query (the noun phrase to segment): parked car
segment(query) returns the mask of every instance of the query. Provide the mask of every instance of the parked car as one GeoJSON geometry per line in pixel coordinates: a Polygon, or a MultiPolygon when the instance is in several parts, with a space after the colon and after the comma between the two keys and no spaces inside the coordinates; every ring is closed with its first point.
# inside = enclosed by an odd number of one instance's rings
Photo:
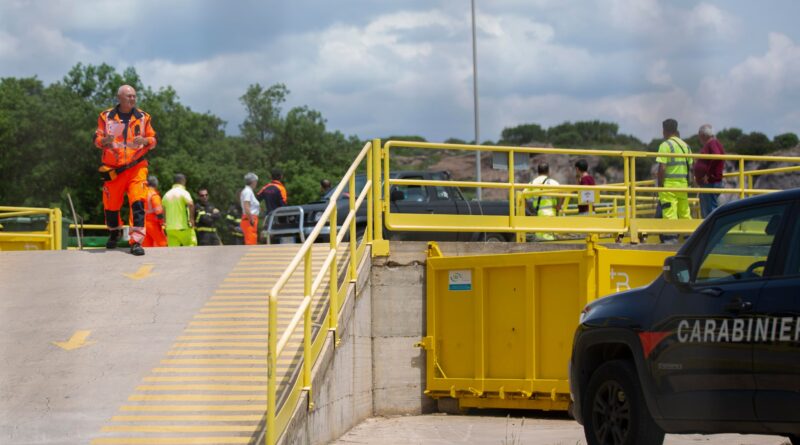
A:
{"type": "Polygon", "coordinates": [[[708,217],[675,255],[665,261],[663,275],[648,286],[599,299],[584,307],[574,339],[570,368],[573,416],[583,425],[588,444],[641,445],[661,444],[665,433],[746,433],[786,435],[794,445],[800,444],[800,266],[800,188],[729,203],[708,217]]]}
{"type": "MultiPolygon", "coordinates": [[[[442,186],[399,185],[390,187],[390,211],[397,213],[441,214],[466,215],[508,215],[508,201],[478,201],[466,199],[458,187],[442,186]]],[[[316,202],[300,206],[292,206],[280,208],[268,215],[263,235],[273,243],[302,241],[309,235],[324,212],[333,191],[331,190],[316,202]]],[[[514,239],[514,233],[451,232],[391,231],[384,229],[384,238],[394,240],[481,241],[510,241],[514,239]]],[[[390,178],[403,179],[434,180],[447,180],[451,178],[446,171],[399,171],[390,173],[390,178]]],[[[338,199],[338,226],[341,227],[349,210],[349,195],[343,192],[338,199]]],[[[356,217],[357,232],[359,236],[365,231],[367,219],[367,209],[365,204],[358,209],[356,217]]],[[[367,180],[364,175],[356,175],[356,187],[359,194],[367,180]]],[[[327,241],[329,233],[329,228],[325,226],[319,240],[327,241]]]]}

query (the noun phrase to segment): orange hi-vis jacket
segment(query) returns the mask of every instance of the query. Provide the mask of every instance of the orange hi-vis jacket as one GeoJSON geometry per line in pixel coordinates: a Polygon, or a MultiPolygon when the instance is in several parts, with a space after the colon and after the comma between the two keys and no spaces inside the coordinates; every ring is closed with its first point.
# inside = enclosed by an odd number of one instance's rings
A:
{"type": "Polygon", "coordinates": [[[152,187],[148,187],[147,198],[145,201],[145,207],[146,221],[155,222],[159,222],[163,221],[163,215],[164,211],[162,205],[162,201],[160,195],[156,189],[152,187]]]}
{"type": "Polygon", "coordinates": [[[127,125],[119,117],[119,106],[105,110],[100,114],[94,140],[95,145],[103,150],[102,163],[108,167],[117,168],[132,164],[142,158],[147,152],[155,147],[157,143],[157,136],[151,125],[151,118],[149,114],[137,108],[133,108],[130,120],[127,125]],[[114,135],[114,139],[110,147],[106,147],[101,144],[101,139],[107,135],[114,135]],[[147,139],[145,145],[137,147],[133,142],[135,136],[141,136],[147,139]]]}

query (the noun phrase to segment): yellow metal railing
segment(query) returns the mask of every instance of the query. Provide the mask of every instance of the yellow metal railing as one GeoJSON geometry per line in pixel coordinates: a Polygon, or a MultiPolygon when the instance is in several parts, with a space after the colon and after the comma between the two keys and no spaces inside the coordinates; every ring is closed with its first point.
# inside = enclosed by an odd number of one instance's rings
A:
{"type": "Polygon", "coordinates": [[[459,144],[444,144],[402,141],[388,141],[381,149],[383,164],[382,172],[384,196],[390,196],[390,187],[404,185],[505,189],[508,194],[508,213],[503,215],[451,215],[392,213],[390,208],[383,203],[385,225],[390,230],[413,231],[508,232],[516,233],[535,232],[570,233],[611,233],[620,236],[628,234],[633,242],[638,242],[639,234],[658,233],[691,233],[700,223],[700,219],[678,220],[664,220],[651,217],[655,212],[655,194],[659,192],[719,193],[737,194],[740,198],[777,191],[770,189],[754,189],[752,178],[761,175],[794,172],[800,170],[800,158],[779,156],[711,155],[692,154],[687,156],[696,159],[718,159],[736,162],[737,172],[725,176],[737,178],[739,186],[732,188],[714,189],[695,187],[656,187],[652,180],[637,181],[636,160],[640,158],[673,157],[677,158],[688,157],[683,154],[664,154],[647,152],[495,146],[482,146],[459,144]],[[476,150],[505,153],[509,161],[508,172],[514,172],[513,160],[516,153],[561,156],[591,156],[622,159],[623,183],[587,186],[518,183],[512,173],[505,182],[398,179],[390,178],[390,160],[392,149],[405,149],[472,151],[476,150]],[[612,200],[613,218],[597,213],[579,218],[570,218],[547,216],[527,216],[518,200],[537,193],[560,194],[575,196],[586,190],[599,192],[601,199],[612,200]],[[793,166],[746,171],[746,162],[779,162],[793,164],[793,166]]]}
{"type": "Polygon", "coordinates": [[[269,293],[269,326],[267,363],[268,375],[265,443],[270,445],[275,443],[285,429],[301,393],[306,391],[310,409],[313,408],[311,370],[321,351],[325,335],[312,336],[311,310],[313,297],[320,291],[327,274],[328,282],[328,309],[323,326],[334,335],[334,344],[338,345],[338,323],[339,311],[350,284],[356,281],[358,264],[363,259],[368,245],[372,244],[373,252],[382,239],[382,231],[378,230],[377,244],[374,240],[373,219],[380,221],[380,208],[373,207],[376,202],[380,202],[380,194],[375,194],[375,178],[379,178],[379,168],[380,153],[373,149],[373,143],[367,142],[331,195],[328,204],[316,225],[269,293]],[[303,351],[302,370],[297,380],[289,383],[290,389],[284,403],[279,408],[277,397],[277,360],[302,321],[303,328],[303,351]],[[284,332],[278,337],[277,327],[279,298],[283,289],[302,264],[304,297],[284,332]],[[329,250],[319,271],[312,277],[312,247],[327,223],[329,227],[329,250]],[[337,205],[340,196],[346,188],[349,192],[348,213],[341,226],[343,231],[338,231],[338,212],[337,205]],[[360,242],[357,237],[356,216],[358,209],[367,204],[367,226],[360,242]],[[357,169],[365,162],[367,181],[358,196],[355,179],[357,169]],[[347,257],[347,269],[343,274],[343,286],[339,287],[340,277],[338,266],[341,253],[347,257]]]}
{"type": "Polygon", "coordinates": [[[62,214],[60,209],[18,207],[0,206],[0,224],[3,219],[9,218],[31,216],[45,216],[47,221],[45,230],[39,231],[29,231],[21,232],[0,230],[0,251],[5,250],[60,250],[62,247],[62,214]]]}

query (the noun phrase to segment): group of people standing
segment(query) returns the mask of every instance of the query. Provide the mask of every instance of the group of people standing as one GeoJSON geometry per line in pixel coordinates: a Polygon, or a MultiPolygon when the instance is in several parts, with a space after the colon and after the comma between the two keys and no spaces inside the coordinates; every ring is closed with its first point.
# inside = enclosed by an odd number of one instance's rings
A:
{"type": "Polygon", "coordinates": [[[255,173],[249,172],[244,177],[245,186],[239,194],[241,211],[241,228],[244,244],[249,245],[258,244],[258,222],[261,211],[261,200],[265,205],[265,216],[274,210],[288,204],[288,197],[286,189],[283,183],[283,172],[277,168],[271,171],[271,181],[264,186],[257,192],[259,178],[255,173]]]}

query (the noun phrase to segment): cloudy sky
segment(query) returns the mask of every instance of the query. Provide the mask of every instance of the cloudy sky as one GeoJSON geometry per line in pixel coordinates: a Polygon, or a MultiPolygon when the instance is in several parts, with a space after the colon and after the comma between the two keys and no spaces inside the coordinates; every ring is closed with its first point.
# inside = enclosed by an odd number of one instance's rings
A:
{"type": "MultiPolygon", "coordinates": [[[[330,128],[365,138],[417,133],[431,140],[473,137],[472,77],[469,0],[301,0],[283,1],[139,0],[135,2],[1,0],[0,5],[0,76],[37,76],[47,82],[58,80],[77,62],[135,68],[148,86],[174,86],[182,101],[198,111],[211,111],[228,121],[228,132],[236,133],[245,113],[238,99],[250,83],[285,83],[292,92],[287,106],[307,105],[322,112],[330,128]]],[[[622,131],[648,140],[659,135],[661,120],[675,116],[687,134],[706,121],[719,128],[732,126],[774,134],[790,131],[800,133],[800,3],[796,0],[477,0],[481,139],[497,139],[504,127],[533,121],[547,126],[569,120],[599,119],[619,122],[622,131]]]]}

